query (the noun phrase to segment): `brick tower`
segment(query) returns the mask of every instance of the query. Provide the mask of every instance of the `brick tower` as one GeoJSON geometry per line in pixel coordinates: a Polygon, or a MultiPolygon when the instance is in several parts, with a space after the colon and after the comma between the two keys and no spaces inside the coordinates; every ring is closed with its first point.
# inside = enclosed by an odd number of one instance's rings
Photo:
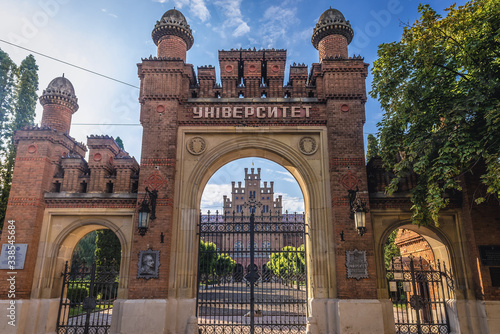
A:
{"type": "MultiPolygon", "coordinates": [[[[142,201],[146,187],[151,191],[155,189],[158,193],[156,212],[157,219],[151,223],[147,234],[142,237],[135,230],[132,254],[148,248],[158,249],[158,235],[164,232],[166,247],[161,247],[160,260],[161,264],[159,279],[145,282],[141,279],[132,278],[130,282],[129,298],[167,298],[169,264],[170,260],[169,254],[171,245],[171,237],[175,175],[176,167],[178,116],[182,109],[180,104],[189,97],[189,87],[196,84],[194,76],[193,65],[185,63],[187,50],[193,45],[194,40],[190,29],[183,15],[178,11],[173,9],[166,12],[156,24],[152,33],[153,40],[158,46],[158,57],[145,58],[138,66],[138,74],[141,81],[141,88],[139,100],[141,104],[140,121],[143,127],[143,137],[138,192],[138,205],[142,201]]],[[[137,267],[137,259],[133,257],[130,266],[132,273],[137,267]]]]}
{"type": "Polygon", "coordinates": [[[153,42],[158,46],[157,53],[157,57],[179,58],[186,62],[186,53],[192,46],[194,42],[191,29],[182,13],[174,8],[165,13],[159,21],[158,20],[152,33],[153,42]]]}
{"type": "Polygon", "coordinates": [[[319,52],[319,57],[320,61],[327,57],[334,57],[338,56],[346,58],[348,57],[348,45],[352,40],[354,33],[350,25],[349,21],[346,21],[342,13],[336,9],[330,8],[322,14],[313,31],[313,34],[311,40],[313,45],[319,52]]]}
{"type": "MultiPolygon", "coordinates": [[[[368,65],[359,57],[348,57],[348,45],[354,34],[348,22],[340,11],[330,8],[322,14],[313,32],[311,42],[319,52],[319,63],[313,64],[311,84],[316,86],[317,99],[325,101],[325,112],[327,119],[328,146],[330,165],[330,189],[332,201],[332,222],[334,237],[343,235],[345,241],[335,243],[336,262],[336,280],[338,299],[343,300],[376,300],[376,279],[371,226],[367,226],[367,233],[363,236],[358,235],[353,227],[354,223],[349,217],[349,202],[345,199],[348,192],[358,190],[358,195],[364,203],[368,203],[368,194],[364,156],[363,127],[365,120],[365,112],[366,92],[365,83],[368,65]],[[346,272],[346,254],[354,249],[365,252],[368,268],[367,276],[360,279],[349,278],[346,272]]],[[[366,221],[370,221],[368,214],[366,221]]]]}
{"type": "Polygon", "coordinates": [[[62,133],[69,133],[72,115],[77,111],[79,107],[77,103],[78,100],[75,94],[74,88],[70,81],[65,78],[63,73],[63,77],[58,77],[52,80],[40,98],[40,102],[43,107],[42,121],[41,122],[42,126],[48,126],[62,133]]]}
{"type": "MultiPolygon", "coordinates": [[[[63,77],[58,77],[51,81],[39,100],[44,107],[41,127],[35,126],[25,128],[16,132],[15,137],[17,152],[10,193],[5,220],[5,226],[12,223],[15,227],[15,240],[17,244],[27,244],[27,251],[23,270],[19,270],[16,279],[17,285],[16,298],[23,299],[28,299],[31,293],[37,257],[38,246],[40,239],[44,212],[46,205],[44,197],[45,193],[54,191],[54,175],[58,174],[62,157],[69,156],[83,157],[86,150],[85,146],[77,142],[68,135],[70,128],[71,115],[78,109],[78,105],[73,86],[69,80],[63,77]]],[[[0,289],[6,291],[4,287],[6,280],[1,280],[0,289]]],[[[8,239],[6,234],[1,238],[4,243],[8,239]]]]}

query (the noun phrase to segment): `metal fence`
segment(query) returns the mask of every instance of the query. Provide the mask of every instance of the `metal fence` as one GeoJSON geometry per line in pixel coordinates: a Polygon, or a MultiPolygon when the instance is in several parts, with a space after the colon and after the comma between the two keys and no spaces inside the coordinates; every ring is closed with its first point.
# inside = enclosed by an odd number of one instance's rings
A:
{"type": "Polygon", "coordinates": [[[63,280],[57,324],[57,333],[62,334],[108,334],[111,323],[112,309],[113,303],[116,298],[118,289],[118,272],[114,266],[96,268],[96,262],[89,266],[82,264],[75,264],[74,262],[70,268],[66,262],[64,273],[62,273],[63,280]]]}
{"type": "Polygon", "coordinates": [[[198,275],[197,315],[199,320],[200,333],[305,333],[307,312],[307,289],[305,257],[305,236],[306,226],[302,215],[257,215],[253,213],[249,216],[227,214],[221,217],[217,214],[216,219],[200,219],[199,231],[200,241],[198,275]]]}
{"type": "Polygon", "coordinates": [[[392,260],[391,267],[387,272],[389,289],[390,296],[393,303],[393,307],[396,331],[397,334],[423,333],[438,333],[443,334],[450,333],[449,317],[447,307],[447,301],[453,298],[453,280],[450,272],[448,272],[444,263],[442,269],[439,260],[435,268],[425,260],[421,258],[405,257],[397,257],[392,260]]]}

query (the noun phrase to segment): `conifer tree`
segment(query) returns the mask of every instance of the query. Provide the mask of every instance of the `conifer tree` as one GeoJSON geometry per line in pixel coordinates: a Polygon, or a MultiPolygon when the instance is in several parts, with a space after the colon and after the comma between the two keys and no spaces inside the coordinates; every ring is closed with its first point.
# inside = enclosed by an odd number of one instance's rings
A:
{"type": "Polygon", "coordinates": [[[367,136],[368,144],[366,156],[366,159],[367,163],[371,159],[378,156],[379,154],[379,147],[377,138],[374,135],[370,134],[367,136]]]}
{"type": "Polygon", "coordinates": [[[1,162],[0,167],[0,228],[4,227],[3,226],[7,204],[9,196],[16,153],[14,142],[14,135],[16,131],[23,128],[28,125],[32,125],[35,117],[35,110],[38,97],[36,92],[38,89],[38,68],[35,59],[32,55],[27,56],[21,63],[19,67],[15,65],[6,53],[0,50],[0,110],[1,114],[0,119],[0,129],[1,141],[0,158],[1,162]]]}
{"type": "Polygon", "coordinates": [[[111,266],[118,274],[121,260],[121,245],[119,240],[115,233],[111,230],[108,229],[96,230],[95,252],[95,256],[96,266],[98,271],[105,267],[109,268],[111,266]]]}
{"type": "Polygon", "coordinates": [[[118,136],[119,137],[116,137],[115,141],[119,147],[123,150],[124,150],[124,147],[122,139],[118,136]]]}
{"type": "Polygon", "coordinates": [[[5,151],[5,144],[4,140],[6,139],[5,132],[8,121],[13,109],[13,97],[15,85],[16,64],[10,59],[9,55],[0,49],[0,153],[2,158],[5,151]]]}

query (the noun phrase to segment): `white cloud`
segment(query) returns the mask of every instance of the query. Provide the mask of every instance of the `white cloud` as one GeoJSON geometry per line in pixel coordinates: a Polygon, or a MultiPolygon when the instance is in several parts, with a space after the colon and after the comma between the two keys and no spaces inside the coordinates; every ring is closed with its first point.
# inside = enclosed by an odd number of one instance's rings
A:
{"type": "Polygon", "coordinates": [[[232,35],[235,37],[240,37],[250,32],[250,28],[248,24],[243,18],[240,7],[241,7],[241,0],[218,0],[213,3],[217,6],[222,10],[223,14],[226,18],[223,24],[222,29],[234,29],[232,35]]]}
{"type": "Polygon", "coordinates": [[[190,12],[192,13],[197,17],[203,22],[210,18],[210,13],[206,5],[204,0],[193,0],[191,1],[190,12]]]}
{"type": "Polygon", "coordinates": [[[288,213],[300,213],[304,212],[304,200],[301,198],[292,196],[288,194],[284,193],[275,193],[275,197],[281,195],[282,197],[283,212],[284,214],[287,209],[288,213]]]}
{"type": "MultiPolygon", "coordinates": [[[[206,5],[205,0],[173,0],[173,4],[176,9],[181,9],[185,7],[189,7],[189,12],[200,19],[203,23],[210,18],[210,13],[206,5]]],[[[166,3],[170,0],[152,0],[155,2],[162,3],[166,3]]]]}
{"type": "Polygon", "coordinates": [[[204,213],[208,210],[214,211],[215,210],[219,210],[219,212],[222,210],[223,196],[226,195],[230,197],[232,188],[231,184],[207,184],[204,190],[201,201],[201,208],[204,213]]]}
{"type": "Polygon", "coordinates": [[[250,28],[247,24],[247,23],[242,21],[238,27],[234,30],[233,35],[235,37],[239,37],[244,35],[249,32],[250,32],[250,28]]]}
{"type": "MultiPolygon", "coordinates": [[[[288,172],[286,171],[273,171],[270,173],[279,174],[283,176],[279,176],[279,180],[280,180],[292,183],[297,183],[296,179],[288,172]]],[[[278,180],[276,179],[278,178],[274,177],[275,180],[278,180]]]]}
{"type": "Polygon", "coordinates": [[[266,10],[262,19],[261,29],[262,41],[263,46],[267,48],[274,47],[279,39],[287,40],[288,30],[292,26],[301,23],[297,16],[297,7],[291,7],[287,4],[283,4],[280,6],[271,6],[266,10]]]}

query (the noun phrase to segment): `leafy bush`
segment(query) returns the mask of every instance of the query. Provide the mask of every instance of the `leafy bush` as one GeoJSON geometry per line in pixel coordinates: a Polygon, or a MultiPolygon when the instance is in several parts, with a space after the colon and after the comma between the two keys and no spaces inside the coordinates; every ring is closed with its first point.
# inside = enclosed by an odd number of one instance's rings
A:
{"type": "Polygon", "coordinates": [[[70,301],[72,306],[82,303],[85,298],[89,296],[89,290],[87,287],[75,286],[69,286],[67,292],[67,297],[70,301]]]}

